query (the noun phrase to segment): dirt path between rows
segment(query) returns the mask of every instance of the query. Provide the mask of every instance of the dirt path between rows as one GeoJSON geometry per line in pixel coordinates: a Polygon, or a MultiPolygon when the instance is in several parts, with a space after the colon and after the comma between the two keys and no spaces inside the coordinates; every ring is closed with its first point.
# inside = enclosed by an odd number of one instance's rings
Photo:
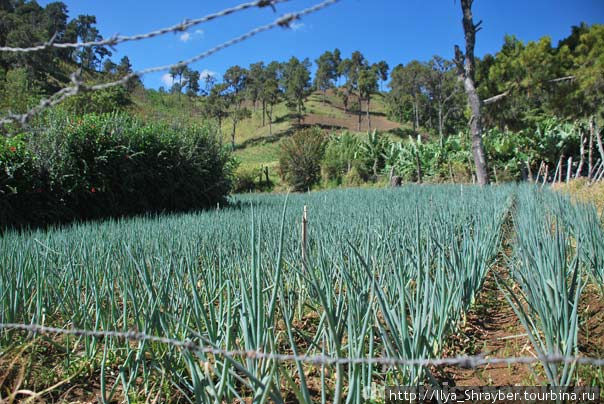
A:
{"type": "MultiPolygon", "coordinates": [[[[493,273],[489,274],[482,291],[477,299],[477,303],[467,316],[466,325],[448,356],[467,355],[483,355],[488,358],[495,357],[532,356],[534,352],[523,327],[515,313],[496,284],[493,273]]],[[[535,374],[534,365],[517,364],[511,365],[501,364],[497,365],[489,365],[476,369],[447,368],[447,376],[450,380],[450,385],[467,386],[496,385],[532,385],[541,381],[535,374]]],[[[498,266],[491,271],[497,271],[499,276],[507,277],[506,268],[498,266]]]]}
{"type": "MultiPolygon", "coordinates": [[[[514,234],[513,215],[514,207],[512,207],[502,228],[503,239],[499,254],[495,263],[487,275],[484,285],[476,299],[476,303],[468,313],[465,324],[461,331],[454,339],[447,356],[474,355],[482,355],[488,358],[497,357],[536,356],[523,326],[512,308],[506,299],[503,291],[498,287],[495,275],[505,281],[509,280],[509,270],[507,265],[513,253],[513,244],[514,234]]],[[[445,373],[446,380],[451,385],[463,386],[504,385],[533,385],[538,384],[542,381],[536,372],[536,365],[516,364],[509,365],[503,364],[488,365],[475,369],[464,369],[456,367],[446,368],[445,373]]]]}

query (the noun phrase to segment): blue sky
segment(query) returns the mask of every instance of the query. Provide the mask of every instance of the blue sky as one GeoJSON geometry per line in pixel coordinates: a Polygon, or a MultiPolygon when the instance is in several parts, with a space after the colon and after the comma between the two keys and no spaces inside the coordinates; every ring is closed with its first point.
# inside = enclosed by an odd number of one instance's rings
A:
{"type": "MultiPolygon", "coordinates": [[[[301,58],[308,57],[313,61],[326,50],[340,48],[345,58],[358,49],[372,62],[386,60],[391,67],[414,59],[427,60],[435,53],[451,59],[454,44],[464,44],[459,0],[342,0],[333,6],[296,22],[295,29],[276,29],[262,34],[192,65],[197,70],[221,74],[230,66],[237,64],[243,66],[259,61],[284,61],[293,56],[301,58]]],[[[604,0],[475,0],[474,7],[475,20],[483,19],[483,29],[478,33],[476,51],[478,56],[495,52],[500,48],[505,34],[513,34],[523,41],[536,40],[545,35],[550,36],[554,44],[570,33],[570,27],[583,21],[589,24],[604,23],[604,0]]],[[[305,8],[321,0],[293,0],[288,3],[277,5],[277,15],[269,8],[249,10],[192,28],[187,33],[171,34],[149,40],[120,44],[112,59],[116,61],[128,54],[136,70],[154,66],[173,63],[190,57],[255,27],[272,21],[282,14],[305,8]]],[[[129,35],[142,33],[178,23],[188,18],[196,18],[245,1],[189,0],[174,1],[156,0],[122,0],[78,1],[62,0],[67,4],[71,18],[81,14],[97,15],[98,27],[105,38],[115,34],[129,35]]],[[[147,87],[158,88],[167,79],[160,73],[142,77],[147,87]]],[[[45,0],[39,2],[43,6],[49,2],[45,0]]]]}

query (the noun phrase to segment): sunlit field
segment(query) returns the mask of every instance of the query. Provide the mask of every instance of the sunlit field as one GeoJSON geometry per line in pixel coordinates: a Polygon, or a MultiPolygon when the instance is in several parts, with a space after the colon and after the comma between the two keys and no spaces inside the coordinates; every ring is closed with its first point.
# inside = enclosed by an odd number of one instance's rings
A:
{"type": "MultiPolygon", "coordinates": [[[[479,353],[463,350],[456,342],[471,320],[468,316],[484,299],[485,281],[498,292],[523,328],[531,355],[582,355],[578,342],[582,312],[579,308],[585,290],[592,288],[601,301],[603,280],[604,234],[594,207],[573,204],[563,195],[527,186],[480,187],[444,185],[365,190],[354,189],[290,195],[250,195],[233,197],[230,206],[199,213],[82,223],[55,229],[18,233],[9,231],[0,237],[0,322],[32,324],[102,331],[133,331],[194,343],[200,347],[334,358],[428,359],[479,353]],[[304,205],[308,211],[306,259],[302,259],[301,220],[304,205]]],[[[252,398],[256,402],[361,402],[371,395],[372,385],[441,383],[446,375],[441,367],[377,364],[360,361],[316,364],[304,361],[207,354],[156,342],[32,333],[6,330],[1,332],[0,383],[2,396],[25,400],[33,390],[52,400],[99,399],[110,401],[155,399],[172,402],[234,402],[252,398]]],[[[554,385],[577,384],[579,374],[574,364],[542,364],[532,367],[537,380],[554,385]]],[[[579,383],[598,383],[596,372],[579,383]]],[[[508,352],[508,356],[521,356],[522,352],[508,352]]]]}

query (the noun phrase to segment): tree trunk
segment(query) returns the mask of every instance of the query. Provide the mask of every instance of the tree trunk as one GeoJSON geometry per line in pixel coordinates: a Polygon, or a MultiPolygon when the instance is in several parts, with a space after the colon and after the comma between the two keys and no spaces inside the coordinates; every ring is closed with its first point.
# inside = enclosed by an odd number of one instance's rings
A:
{"type": "MultiPolygon", "coordinates": [[[[416,117],[416,109],[415,104],[414,102],[413,111],[414,117],[412,122],[413,124],[413,133],[416,138],[418,133],[418,125],[416,117]]],[[[402,119],[401,122],[403,122],[402,119]]]]}
{"type": "Polygon", "coordinates": [[[531,168],[530,161],[527,160],[526,165],[527,166],[528,180],[529,183],[533,182],[532,172],[531,168]]]}
{"type": "Polygon", "coordinates": [[[235,147],[235,141],[236,129],[237,121],[235,118],[233,121],[233,126],[231,139],[232,143],[232,148],[234,151],[235,147]]]}
{"type": "Polygon", "coordinates": [[[368,96],[367,101],[367,112],[368,126],[368,130],[371,131],[371,125],[370,108],[370,96],[368,96]]]}
{"type": "Polygon", "coordinates": [[[359,93],[358,100],[358,129],[359,133],[361,131],[362,113],[362,99],[359,93]]]}
{"type": "Polygon", "coordinates": [[[444,146],[443,123],[443,118],[442,109],[443,111],[442,105],[439,105],[438,115],[439,135],[440,143],[440,147],[443,148],[444,146]]]}
{"type": "Polygon", "coordinates": [[[265,124],[266,106],[266,101],[264,100],[262,100],[262,125],[264,128],[265,124]]]}
{"type": "Polygon", "coordinates": [[[273,108],[273,104],[270,104],[270,108],[269,123],[269,135],[272,136],[272,126],[273,108]]]}
{"type": "Polygon", "coordinates": [[[421,162],[420,160],[418,151],[416,150],[415,156],[416,158],[416,165],[417,171],[418,183],[422,184],[422,175],[421,162]]]}
{"type": "Polygon", "coordinates": [[[572,175],[572,156],[570,156],[567,163],[567,168],[566,183],[569,183],[570,180],[572,175]]]}
{"type": "Polygon", "coordinates": [[[463,26],[465,34],[465,56],[461,51],[459,47],[455,45],[455,60],[460,78],[463,82],[472,114],[470,126],[472,137],[472,149],[476,170],[477,180],[480,185],[485,185],[489,183],[487,162],[482,137],[482,128],[481,101],[476,91],[474,79],[475,65],[474,50],[476,33],[481,23],[474,24],[471,8],[473,0],[460,0],[463,16],[463,26]]]}
{"type": "Polygon", "coordinates": [[[417,135],[417,131],[419,127],[419,103],[417,99],[417,95],[415,95],[414,108],[414,129],[415,135],[417,135]]]}

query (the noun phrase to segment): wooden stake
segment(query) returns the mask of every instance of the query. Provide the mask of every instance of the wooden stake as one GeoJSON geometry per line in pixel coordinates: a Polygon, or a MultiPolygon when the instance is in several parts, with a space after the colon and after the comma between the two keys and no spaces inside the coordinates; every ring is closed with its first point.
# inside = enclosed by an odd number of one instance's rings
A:
{"type": "Polygon", "coordinates": [[[596,171],[593,177],[593,182],[598,182],[603,177],[604,173],[604,162],[602,162],[599,167],[596,171]]]}
{"type": "Polygon", "coordinates": [[[305,204],[303,209],[302,226],[302,241],[301,239],[302,245],[302,258],[303,268],[306,269],[306,255],[307,233],[307,207],[305,204]]]}
{"type": "Polygon", "coordinates": [[[594,126],[594,130],[596,137],[598,148],[602,160],[604,161],[604,148],[602,140],[601,134],[598,128],[595,128],[595,124],[594,126]]]}
{"type": "Polygon", "coordinates": [[[566,182],[569,183],[572,173],[572,156],[570,156],[567,163],[567,167],[566,182]]]}
{"type": "Polygon", "coordinates": [[[594,118],[593,115],[590,121],[590,133],[588,149],[588,180],[591,180],[591,174],[593,167],[593,158],[592,153],[594,138],[594,118]]]}
{"type": "Polygon", "coordinates": [[[542,169],[543,169],[544,163],[543,161],[542,161],[539,167],[535,181],[536,184],[538,184],[542,169]]]}
{"type": "Polygon", "coordinates": [[[558,175],[561,170],[560,169],[563,158],[563,156],[561,155],[557,164],[553,179],[554,184],[557,181],[558,175]]]}
{"type": "Polygon", "coordinates": [[[583,170],[584,163],[585,157],[585,146],[586,140],[583,135],[583,133],[581,133],[580,140],[580,159],[579,164],[577,170],[575,174],[575,179],[577,179],[581,174],[583,170]]]}
{"type": "Polygon", "coordinates": [[[598,159],[592,169],[588,175],[588,177],[589,181],[590,181],[595,178],[595,175],[599,172],[601,161],[601,159],[598,159]]]}
{"type": "Polygon", "coordinates": [[[604,164],[602,164],[600,168],[599,173],[596,179],[595,178],[595,182],[597,182],[603,179],[604,177],[604,164]]]}

